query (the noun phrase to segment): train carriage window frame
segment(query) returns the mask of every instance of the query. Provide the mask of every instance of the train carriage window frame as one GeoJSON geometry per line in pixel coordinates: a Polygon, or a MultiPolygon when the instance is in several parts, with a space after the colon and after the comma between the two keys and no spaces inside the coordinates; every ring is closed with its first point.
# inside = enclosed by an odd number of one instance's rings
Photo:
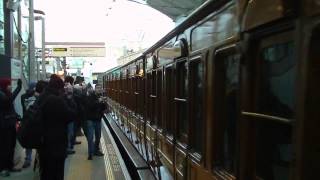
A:
{"type": "Polygon", "coordinates": [[[174,100],[175,94],[174,74],[175,68],[175,63],[170,63],[164,67],[164,78],[163,82],[165,87],[164,88],[165,93],[164,95],[166,107],[164,107],[165,115],[164,113],[165,123],[165,129],[167,138],[168,138],[171,140],[173,140],[173,138],[175,130],[175,121],[176,123],[175,114],[175,104],[174,100]],[[170,74],[168,74],[169,69],[171,70],[170,74]],[[171,82],[166,82],[169,80],[171,82]]]}
{"type": "Polygon", "coordinates": [[[164,128],[163,115],[163,67],[158,67],[156,71],[156,104],[155,102],[156,110],[155,114],[156,116],[156,126],[157,126],[159,131],[162,132],[164,128]]]}
{"type": "Polygon", "coordinates": [[[205,64],[207,56],[206,53],[202,53],[199,55],[195,55],[191,57],[188,63],[189,69],[189,101],[188,106],[190,114],[190,128],[189,132],[190,136],[189,139],[191,154],[193,158],[200,162],[205,155],[206,149],[205,141],[206,143],[206,130],[205,126],[206,122],[206,113],[205,106],[206,102],[205,97],[205,89],[206,84],[205,71],[205,64]],[[203,82],[196,84],[197,80],[201,80],[203,82]],[[198,70],[200,65],[200,77],[198,70]],[[199,113],[197,116],[197,111],[199,113]]]}
{"type": "Polygon", "coordinates": [[[151,71],[147,71],[146,76],[146,96],[145,98],[147,107],[146,105],[146,120],[149,124],[151,122],[152,116],[151,103],[152,105],[151,101],[150,96],[152,93],[152,75],[151,71]]]}
{"type": "Polygon", "coordinates": [[[130,98],[129,93],[130,95],[129,91],[131,87],[130,88],[131,83],[129,82],[131,82],[130,73],[129,69],[126,69],[125,82],[125,104],[126,110],[129,110],[130,108],[130,98]]]}
{"type": "Polygon", "coordinates": [[[175,134],[177,141],[179,145],[185,148],[187,148],[189,141],[188,132],[189,134],[189,114],[187,110],[188,110],[188,81],[189,83],[188,76],[188,59],[186,58],[181,58],[181,59],[175,61],[175,71],[176,73],[174,83],[176,84],[174,101],[175,103],[175,115],[176,123],[175,134]],[[179,71],[183,68],[180,67],[185,67],[185,72],[181,72],[179,71]],[[180,73],[185,73],[183,77],[179,77],[180,73]],[[184,123],[184,128],[179,126],[184,123]],[[181,86],[183,83],[184,87],[182,88],[181,86]],[[183,119],[180,119],[180,115],[183,119]]]}
{"type": "Polygon", "coordinates": [[[157,71],[156,69],[152,69],[151,72],[151,94],[149,95],[151,112],[151,116],[150,125],[155,126],[157,126],[157,105],[157,100],[156,102],[157,96],[156,92],[157,88],[157,71]]]}
{"type": "Polygon", "coordinates": [[[234,2],[230,2],[224,6],[224,7],[213,13],[206,18],[200,22],[191,30],[190,37],[190,48],[192,52],[200,52],[209,47],[220,44],[227,39],[231,39],[236,36],[239,30],[237,22],[236,6],[234,2]],[[204,34],[207,34],[207,37],[203,37],[204,34]],[[208,30],[207,27],[213,28],[208,30]],[[196,36],[200,34],[200,38],[196,36]],[[212,23],[209,26],[208,23],[212,23]]]}
{"type": "Polygon", "coordinates": [[[124,87],[123,73],[121,70],[119,78],[119,102],[121,105],[122,107],[123,105],[123,93],[124,89],[123,91],[124,87]]]}
{"type": "Polygon", "coordinates": [[[132,93],[131,97],[132,95],[132,105],[133,111],[135,116],[137,116],[138,112],[138,103],[137,96],[139,95],[138,82],[138,78],[137,74],[138,68],[138,64],[137,66],[135,62],[133,65],[132,71],[131,69],[133,81],[133,87],[131,93],[132,93]]]}
{"type": "Polygon", "coordinates": [[[254,52],[252,68],[256,75],[255,77],[248,77],[252,83],[253,93],[249,98],[253,103],[252,109],[241,112],[243,119],[251,124],[253,128],[250,132],[251,150],[250,157],[253,161],[248,164],[254,168],[252,173],[254,177],[258,177],[264,179],[277,179],[286,180],[290,178],[291,173],[294,162],[294,149],[295,144],[294,137],[293,120],[295,116],[295,107],[297,103],[295,99],[297,86],[297,65],[298,61],[294,52],[298,52],[293,30],[287,30],[264,35],[251,41],[250,52],[254,52]],[[273,48],[273,53],[281,53],[277,51],[284,51],[278,47],[285,46],[285,56],[274,55],[279,59],[270,58],[266,50],[273,48]],[[291,83],[292,88],[285,89],[285,96],[281,95],[280,90],[288,87],[283,85],[291,83]],[[278,98],[291,97],[291,110],[289,110],[288,99],[285,101],[278,98]]]}
{"type": "Polygon", "coordinates": [[[214,175],[223,178],[230,177],[234,180],[238,170],[240,137],[239,135],[240,127],[240,100],[241,88],[240,81],[241,77],[240,68],[241,54],[236,48],[236,44],[229,44],[215,50],[213,67],[214,71],[214,83],[215,90],[213,96],[214,110],[213,119],[214,117],[213,125],[214,137],[212,145],[212,162],[213,162],[212,166],[214,175]],[[230,94],[234,96],[231,107],[226,103],[230,101],[230,94]],[[230,61],[238,69],[229,69],[231,68],[235,68],[230,66],[230,61]],[[226,120],[233,117],[235,120],[232,127],[232,120],[226,120]],[[229,121],[229,126],[227,126],[223,129],[222,124],[226,125],[229,121]],[[228,88],[232,88],[234,93],[232,94],[228,88]],[[234,147],[231,152],[229,147],[234,147]],[[235,116],[231,117],[229,116],[233,113],[235,116]],[[233,74],[229,71],[233,70],[233,74]],[[232,113],[227,111],[235,111],[232,113]],[[233,157],[232,160],[228,158],[233,157]],[[231,81],[230,78],[234,78],[231,81]]]}
{"type": "Polygon", "coordinates": [[[145,101],[145,95],[146,91],[145,84],[145,76],[143,68],[144,68],[143,63],[143,61],[139,62],[139,71],[138,82],[139,82],[138,86],[139,90],[139,98],[138,96],[139,105],[138,103],[139,108],[139,112],[138,112],[142,118],[144,116],[145,112],[144,113],[145,107],[144,109],[145,101]]]}

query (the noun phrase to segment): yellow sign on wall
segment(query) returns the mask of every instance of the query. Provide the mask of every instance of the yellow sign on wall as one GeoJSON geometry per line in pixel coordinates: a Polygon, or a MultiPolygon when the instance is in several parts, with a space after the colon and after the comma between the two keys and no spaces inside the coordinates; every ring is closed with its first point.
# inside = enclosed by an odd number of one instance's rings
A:
{"type": "Polygon", "coordinates": [[[52,56],[57,57],[66,57],[67,56],[68,48],[53,48],[52,52],[52,56]]]}
{"type": "Polygon", "coordinates": [[[106,55],[106,51],[105,47],[68,47],[64,48],[64,47],[62,48],[53,48],[52,52],[52,56],[55,57],[105,57],[106,55]]]}

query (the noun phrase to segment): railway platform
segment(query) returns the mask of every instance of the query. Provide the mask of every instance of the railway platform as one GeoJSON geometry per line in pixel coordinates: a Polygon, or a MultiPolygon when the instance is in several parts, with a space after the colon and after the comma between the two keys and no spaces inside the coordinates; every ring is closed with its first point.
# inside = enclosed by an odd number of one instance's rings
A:
{"type": "MultiPolygon", "coordinates": [[[[107,126],[103,120],[102,123],[102,129],[101,148],[105,156],[99,157],[94,156],[92,161],[87,160],[87,142],[84,136],[76,138],[81,141],[81,145],[76,145],[75,148],[76,153],[68,156],[65,163],[65,180],[130,180],[132,179],[120,152],[107,126]]],[[[19,172],[11,173],[9,177],[1,177],[0,180],[39,180],[37,173],[34,172],[32,166],[28,167],[30,168],[23,169],[19,172]]]]}

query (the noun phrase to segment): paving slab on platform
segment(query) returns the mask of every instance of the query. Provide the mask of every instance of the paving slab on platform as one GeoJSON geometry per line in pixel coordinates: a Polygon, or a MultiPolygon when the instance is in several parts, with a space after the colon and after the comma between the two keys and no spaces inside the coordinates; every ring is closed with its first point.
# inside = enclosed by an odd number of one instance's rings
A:
{"type": "MultiPolygon", "coordinates": [[[[76,153],[68,156],[66,160],[65,167],[65,180],[106,180],[105,167],[104,157],[100,157],[94,156],[92,161],[87,160],[88,156],[87,149],[87,142],[84,136],[76,138],[82,142],[80,145],[75,146],[76,153]]],[[[22,172],[13,173],[8,177],[0,177],[1,180],[39,180],[36,178],[34,178],[34,173],[31,166],[28,168],[21,171],[22,172]]]]}
{"type": "Polygon", "coordinates": [[[68,180],[106,180],[105,167],[104,156],[100,157],[94,156],[92,161],[88,160],[87,161],[88,156],[88,152],[87,143],[86,139],[84,137],[76,138],[82,142],[80,145],[76,145],[75,148],[76,153],[72,155],[69,155],[66,161],[65,168],[65,179],[68,180]]]}

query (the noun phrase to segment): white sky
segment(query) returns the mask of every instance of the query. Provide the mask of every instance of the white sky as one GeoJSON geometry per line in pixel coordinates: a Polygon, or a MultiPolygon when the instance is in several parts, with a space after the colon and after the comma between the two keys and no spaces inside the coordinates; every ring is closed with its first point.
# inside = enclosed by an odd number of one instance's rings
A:
{"type": "Polygon", "coordinates": [[[173,28],[174,24],[171,19],[159,12],[145,5],[141,5],[124,0],[117,0],[114,4],[111,0],[34,0],[34,8],[45,11],[46,15],[46,41],[104,41],[107,43],[114,43],[114,45],[121,45],[126,41],[138,41],[144,35],[145,46],[151,45],[158,40],[173,28]]]}
{"type": "MultiPolygon", "coordinates": [[[[148,6],[135,3],[124,0],[116,0],[114,3],[113,0],[34,0],[34,9],[43,10],[46,14],[46,42],[106,42],[107,52],[106,58],[95,62],[93,67],[95,71],[103,72],[117,65],[116,60],[121,52],[118,48],[126,46],[129,49],[137,49],[137,45],[145,48],[149,47],[160,39],[174,27],[174,22],[165,15],[148,6]]],[[[35,30],[36,46],[41,48],[41,25],[40,21],[35,21],[35,30]]]]}

